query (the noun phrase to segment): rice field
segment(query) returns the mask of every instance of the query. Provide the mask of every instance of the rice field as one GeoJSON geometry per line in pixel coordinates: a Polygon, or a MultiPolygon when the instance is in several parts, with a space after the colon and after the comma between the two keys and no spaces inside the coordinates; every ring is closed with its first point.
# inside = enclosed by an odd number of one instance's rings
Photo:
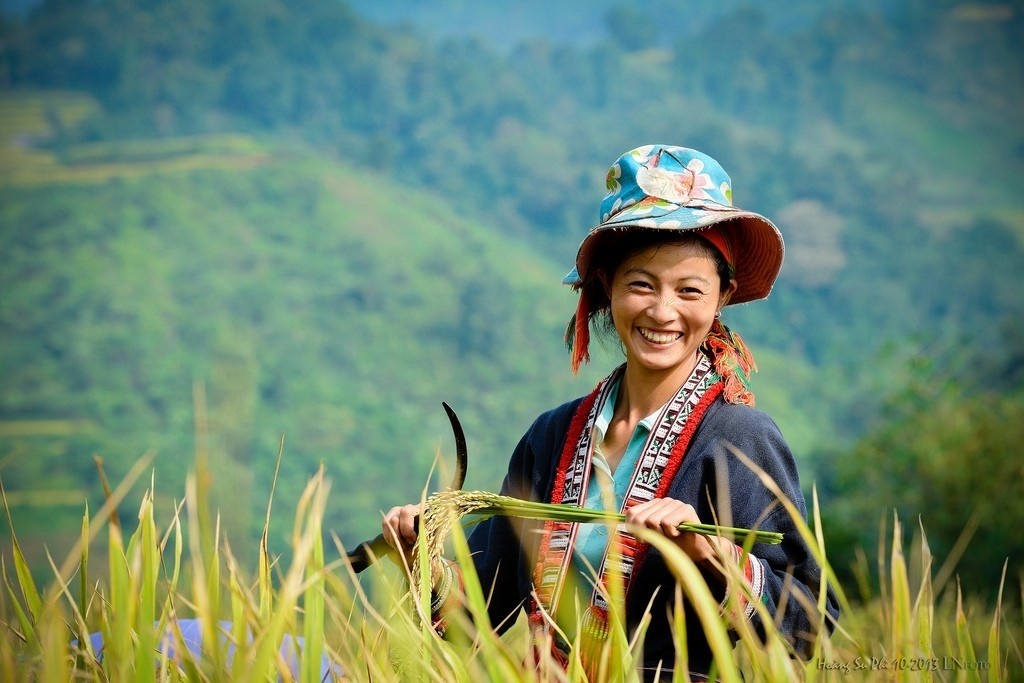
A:
{"type": "MultiPolygon", "coordinates": [[[[465,575],[464,613],[452,618],[447,639],[438,638],[425,615],[430,596],[411,589],[410,573],[385,559],[357,577],[347,563],[345,549],[321,524],[331,485],[320,472],[311,478],[295,511],[276,511],[294,518],[287,557],[270,547],[267,531],[273,511],[271,494],[258,558],[237,558],[208,502],[211,480],[199,467],[170,519],[157,520],[152,487],[138,504],[138,520],[118,520],[110,514],[150,464],[142,459],[99,510],[83,512],[80,544],[67,558],[50,558],[52,576],[37,585],[19,548],[14,528],[11,555],[2,558],[0,678],[5,681],[446,681],[588,681],[578,658],[562,667],[536,645],[521,622],[500,638],[488,624],[484,591],[470,569],[465,575]],[[98,544],[108,547],[103,557],[89,553],[98,544]],[[199,643],[196,632],[220,634],[199,643]]],[[[681,579],[678,601],[697,611],[716,656],[717,676],[723,681],[1014,681],[1024,675],[1019,585],[1003,585],[993,606],[974,600],[956,583],[934,585],[932,558],[922,533],[915,534],[911,551],[904,547],[902,526],[896,521],[890,541],[878,551],[879,585],[873,589],[865,565],[856,600],[839,590],[844,613],[834,634],[817,638],[811,660],[794,659],[789,643],[769,626],[764,643],[736,619],[723,615],[690,560],[660,536],[643,536],[664,552],[681,579]]],[[[598,680],[639,681],[634,669],[644,629],[631,637],[619,626],[606,641],[598,680]]],[[[449,555],[471,568],[461,524],[448,524],[449,555]]],[[[814,524],[800,527],[826,567],[824,539],[814,524]]],[[[430,550],[423,543],[416,565],[423,566],[430,550]]],[[[623,597],[613,595],[613,608],[623,597]]]]}

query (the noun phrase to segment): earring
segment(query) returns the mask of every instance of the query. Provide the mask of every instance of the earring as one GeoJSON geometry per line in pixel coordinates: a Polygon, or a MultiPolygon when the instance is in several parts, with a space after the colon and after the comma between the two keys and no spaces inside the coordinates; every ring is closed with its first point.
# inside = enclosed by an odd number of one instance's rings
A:
{"type": "Polygon", "coordinates": [[[717,310],[715,315],[714,317],[716,320],[721,318],[721,310],[717,310]]]}

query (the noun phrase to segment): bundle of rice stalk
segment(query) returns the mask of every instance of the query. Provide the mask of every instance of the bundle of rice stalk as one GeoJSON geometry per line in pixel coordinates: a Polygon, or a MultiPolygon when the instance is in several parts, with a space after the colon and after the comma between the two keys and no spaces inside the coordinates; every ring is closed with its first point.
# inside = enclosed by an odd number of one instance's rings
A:
{"type": "MultiPolygon", "coordinates": [[[[426,501],[426,508],[421,520],[421,538],[426,544],[427,556],[433,561],[440,557],[446,537],[455,523],[470,514],[482,518],[500,515],[547,521],[561,521],[585,523],[621,523],[625,521],[625,514],[565,505],[529,501],[482,491],[450,490],[433,494],[426,501]]],[[[681,530],[708,536],[721,536],[742,542],[752,536],[755,543],[780,544],[783,537],[782,533],[700,523],[685,522],[677,527],[681,530]]],[[[418,576],[418,554],[412,576],[418,576]]]]}

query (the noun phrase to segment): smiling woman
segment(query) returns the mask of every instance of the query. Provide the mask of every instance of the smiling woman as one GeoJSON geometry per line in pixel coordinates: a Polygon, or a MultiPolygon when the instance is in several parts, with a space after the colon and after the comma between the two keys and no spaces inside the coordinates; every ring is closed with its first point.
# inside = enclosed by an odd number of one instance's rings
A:
{"type": "MultiPolygon", "coordinates": [[[[531,500],[622,513],[626,524],[611,527],[562,520],[539,522],[492,517],[478,525],[468,541],[482,586],[496,586],[487,607],[493,624],[509,624],[525,609],[539,645],[553,643],[555,657],[569,664],[577,653],[593,681],[607,664],[611,595],[625,595],[626,625],[632,638],[643,628],[643,657],[638,673],[646,680],[671,680],[677,672],[699,680],[714,671],[712,650],[692,607],[686,605],[670,565],[656,547],[641,541],[646,529],[660,533],[693,561],[733,628],[740,619],[763,636],[767,618],[790,639],[794,654],[807,656],[816,634],[832,629],[839,613],[831,588],[822,595],[821,571],[785,506],[806,514],[793,455],[772,419],[756,409],[747,381],[756,366],[748,349],[719,319],[723,306],[767,297],[781,266],[784,246],[778,229],[765,217],[732,206],[731,179],[714,159],[693,149],[652,144],[623,154],[609,170],[599,225],[582,241],[573,270],[563,281],[579,292],[578,306],[566,332],[574,373],[587,360],[591,327],[617,336],[626,359],[589,394],[540,415],[514,450],[501,493],[531,500]],[[734,539],[679,530],[680,523],[720,523],[781,533],[782,543],[738,546],[734,539]]],[[[460,605],[458,567],[444,560],[434,567],[431,609],[443,630],[445,614],[460,605]]],[[[411,560],[418,533],[419,505],[394,507],[383,520],[384,535],[411,560]]]]}

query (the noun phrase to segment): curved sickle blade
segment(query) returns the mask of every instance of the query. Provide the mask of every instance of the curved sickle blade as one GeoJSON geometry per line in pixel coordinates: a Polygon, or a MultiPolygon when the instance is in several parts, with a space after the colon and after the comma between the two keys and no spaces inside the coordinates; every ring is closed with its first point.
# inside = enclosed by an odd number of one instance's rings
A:
{"type": "MultiPolygon", "coordinates": [[[[395,552],[394,548],[386,541],[382,533],[374,538],[363,542],[346,556],[355,573],[360,573],[380,558],[395,552]]],[[[442,402],[454,433],[456,449],[456,461],[454,474],[450,489],[455,490],[461,490],[465,480],[468,462],[467,446],[464,432],[455,412],[446,402],[442,402]]]]}
{"type": "Polygon", "coordinates": [[[454,434],[456,450],[456,467],[450,489],[456,491],[461,490],[465,482],[468,460],[467,445],[464,432],[455,411],[445,402],[441,403],[447,414],[454,434]]]}

